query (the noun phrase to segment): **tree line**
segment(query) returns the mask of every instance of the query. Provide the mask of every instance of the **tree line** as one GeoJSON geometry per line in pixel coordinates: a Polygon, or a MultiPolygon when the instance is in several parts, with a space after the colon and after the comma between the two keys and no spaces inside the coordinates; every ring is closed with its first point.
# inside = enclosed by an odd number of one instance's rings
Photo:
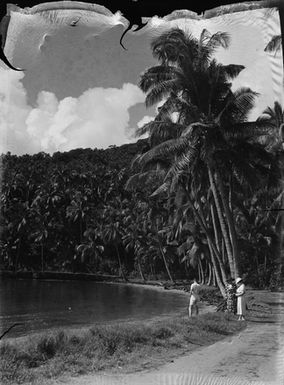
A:
{"type": "Polygon", "coordinates": [[[258,94],[246,86],[232,91],[232,82],[245,67],[237,64],[223,65],[213,57],[217,48],[229,49],[230,38],[228,34],[219,32],[212,35],[205,29],[197,39],[179,29],[172,29],[155,38],[151,45],[153,55],[157,60],[157,65],[148,69],[141,75],[139,86],[146,95],[146,106],[159,105],[156,117],[137,131],[137,138],[148,133],[148,139],[140,139],[135,143],[103,150],[79,149],[63,153],[16,156],[9,153],[2,156],[1,211],[1,268],[16,270],[20,269],[78,271],[108,274],[118,274],[126,280],[134,275],[143,279],[163,278],[173,282],[177,279],[197,276],[202,283],[216,284],[224,296],[226,277],[247,276],[249,283],[260,287],[280,285],[282,264],[281,248],[282,244],[281,213],[283,198],[283,183],[281,177],[283,166],[283,134],[284,112],[279,102],[267,108],[256,121],[250,121],[249,116],[257,101],[258,94]]]}

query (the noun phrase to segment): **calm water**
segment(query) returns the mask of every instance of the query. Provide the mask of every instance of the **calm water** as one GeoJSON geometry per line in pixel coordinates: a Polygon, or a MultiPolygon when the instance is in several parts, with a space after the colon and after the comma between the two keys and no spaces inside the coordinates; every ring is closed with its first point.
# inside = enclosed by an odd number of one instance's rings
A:
{"type": "Polygon", "coordinates": [[[96,323],[106,323],[119,320],[119,321],[140,319],[144,319],[186,310],[188,302],[188,296],[170,292],[165,292],[142,287],[136,287],[120,284],[99,283],[86,281],[60,281],[52,280],[48,281],[32,280],[17,280],[0,278],[0,332],[16,322],[24,323],[22,326],[18,326],[10,331],[7,337],[19,336],[53,327],[59,327],[88,325],[96,323]]]}

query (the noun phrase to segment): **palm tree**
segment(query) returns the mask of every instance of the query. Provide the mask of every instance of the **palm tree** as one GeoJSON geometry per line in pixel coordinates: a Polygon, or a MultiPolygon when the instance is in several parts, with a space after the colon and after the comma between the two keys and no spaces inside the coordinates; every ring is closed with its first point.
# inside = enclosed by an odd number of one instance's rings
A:
{"type": "MultiPolygon", "coordinates": [[[[283,153],[284,145],[284,109],[278,101],[276,101],[273,107],[267,107],[259,118],[260,121],[269,121],[271,125],[270,134],[264,142],[270,152],[274,155],[276,164],[279,168],[280,172],[280,176],[278,176],[280,180],[280,184],[278,184],[277,194],[274,194],[274,198],[270,206],[270,210],[278,210],[275,220],[276,233],[278,234],[279,238],[277,256],[278,254],[277,263],[279,267],[279,274],[283,276],[284,263],[282,250],[283,248],[283,225],[284,193],[283,195],[284,187],[284,177],[283,179],[284,161],[283,153]]],[[[269,193],[269,185],[266,192],[269,193]]]]}
{"type": "Polygon", "coordinates": [[[121,209],[121,204],[117,199],[113,202],[113,206],[109,205],[105,205],[103,216],[102,233],[103,239],[104,237],[105,242],[109,242],[113,244],[115,249],[119,267],[120,274],[125,281],[127,281],[127,278],[125,274],[119,249],[119,247],[122,243],[124,232],[123,220],[122,217],[124,213],[121,209]]]}
{"type": "MultiPolygon", "coordinates": [[[[282,38],[284,31],[284,5],[282,0],[274,0],[276,1],[271,1],[266,5],[271,9],[268,9],[267,14],[273,13],[276,7],[277,9],[279,14],[280,24],[281,34],[279,35],[274,35],[266,46],[264,50],[266,52],[274,53],[277,54],[280,50],[282,46],[282,52],[283,54],[284,50],[284,41],[282,38]]],[[[284,68],[284,55],[282,54],[283,66],[284,68]]]]}
{"type": "Polygon", "coordinates": [[[145,258],[145,250],[147,247],[147,238],[148,234],[147,229],[147,224],[145,212],[145,208],[142,202],[139,201],[137,196],[133,199],[134,205],[129,201],[125,214],[123,222],[125,229],[125,233],[122,239],[124,245],[127,251],[134,251],[134,260],[137,265],[142,281],[146,281],[142,266],[145,258]]]}
{"type": "Polygon", "coordinates": [[[268,121],[271,127],[269,136],[265,138],[265,142],[268,146],[270,150],[282,149],[282,145],[284,141],[284,109],[278,101],[275,101],[273,107],[267,107],[259,118],[259,121],[268,121]]]}
{"type": "MultiPolygon", "coordinates": [[[[192,185],[200,185],[200,178],[204,178],[204,173],[208,174],[207,183],[212,192],[226,248],[232,275],[239,275],[239,254],[233,214],[228,201],[228,184],[224,161],[238,140],[246,141],[247,149],[253,148],[252,137],[261,133],[268,122],[247,122],[247,117],[254,104],[254,100],[257,94],[248,88],[242,88],[232,93],[231,82],[245,67],[239,65],[221,65],[211,58],[217,47],[227,48],[229,44],[229,37],[226,33],[218,32],[212,35],[207,30],[203,30],[198,40],[179,29],[174,29],[164,33],[152,42],[153,55],[159,59],[160,65],[148,69],[141,77],[140,87],[146,94],[146,105],[150,106],[160,101],[164,102],[154,120],[137,131],[138,136],[148,132],[151,149],[139,157],[138,162],[146,171],[150,164],[156,164],[156,168],[167,170],[164,183],[156,193],[172,188],[173,192],[177,185],[182,183],[183,188],[188,191],[188,198],[196,215],[198,215],[194,202],[198,189],[193,193],[192,185]]],[[[245,174],[243,167],[249,165],[239,162],[235,164],[230,164],[230,169],[236,174],[245,174]]],[[[205,224],[199,214],[199,220],[203,228],[205,224]]]]}
{"type": "Polygon", "coordinates": [[[274,35],[266,46],[264,50],[265,52],[269,52],[272,53],[272,52],[276,54],[281,49],[282,45],[282,36],[280,35],[274,35]]]}

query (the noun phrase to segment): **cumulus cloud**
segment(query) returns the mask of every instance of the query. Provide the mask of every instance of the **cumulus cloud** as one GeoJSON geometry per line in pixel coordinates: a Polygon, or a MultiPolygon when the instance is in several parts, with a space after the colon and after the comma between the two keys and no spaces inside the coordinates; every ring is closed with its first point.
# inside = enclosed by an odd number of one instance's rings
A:
{"type": "Polygon", "coordinates": [[[153,116],[149,116],[147,115],[143,117],[137,124],[137,125],[140,129],[142,127],[146,124],[154,120],[154,117],[153,116]]]}
{"type": "Polygon", "coordinates": [[[10,151],[17,154],[34,153],[41,151],[52,153],[56,151],[66,151],[80,147],[85,148],[90,147],[105,148],[112,144],[119,145],[131,141],[127,132],[130,117],[129,110],[132,106],[144,102],[144,96],[142,92],[136,85],[129,83],[125,84],[120,88],[93,88],[86,91],[77,98],[67,97],[59,101],[52,92],[41,91],[38,95],[36,106],[33,108],[27,104],[26,92],[20,80],[23,78],[24,74],[6,70],[0,70],[0,83],[4,85],[0,92],[0,117],[1,131],[0,152],[10,151]]]}

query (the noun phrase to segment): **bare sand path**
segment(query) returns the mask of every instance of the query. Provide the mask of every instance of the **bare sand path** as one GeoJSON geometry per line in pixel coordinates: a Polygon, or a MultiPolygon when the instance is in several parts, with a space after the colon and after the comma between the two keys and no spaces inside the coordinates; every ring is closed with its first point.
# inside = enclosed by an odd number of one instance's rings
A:
{"type": "Polygon", "coordinates": [[[176,359],[170,363],[151,371],[131,374],[111,374],[91,375],[65,379],[55,384],[82,385],[223,385],[256,385],[263,384],[284,385],[284,293],[274,293],[256,292],[255,297],[265,294],[265,303],[269,304],[271,315],[263,320],[251,318],[246,329],[239,334],[216,343],[210,346],[198,349],[191,354],[176,359]]]}

